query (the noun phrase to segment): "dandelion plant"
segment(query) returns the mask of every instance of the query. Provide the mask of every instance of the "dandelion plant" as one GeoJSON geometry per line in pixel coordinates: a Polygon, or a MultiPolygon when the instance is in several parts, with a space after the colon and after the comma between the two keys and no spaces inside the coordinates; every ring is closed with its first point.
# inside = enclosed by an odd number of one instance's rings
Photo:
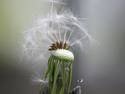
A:
{"type": "Polygon", "coordinates": [[[44,88],[44,82],[41,83],[40,86],[40,94],[70,94],[71,90],[72,78],[72,67],[73,63],[77,63],[79,62],[74,62],[75,58],[75,56],[74,51],[78,49],[76,47],[74,50],[74,48],[76,44],[80,46],[83,41],[85,46],[88,41],[93,39],[91,37],[81,23],[81,19],[78,18],[73,15],[72,12],[68,11],[63,7],[65,7],[65,3],[58,1],[53,0],[49,3],[51,4],[50,11],[47,17],[40,19],[39,19],[34,27],[25,32],[25,41],[23,46],[24,48],[24,50],[28,57],[35,60],[39,60],[39,62],[42,62],[47,65],[46,70],[42,76],[41,77],[42,81],[47,81],[46,82],[46,85],[47,89],[44,88]],[[57,5],[61,6],[61,10],[59,10],[57,6],[55,5],[57,5]]]}

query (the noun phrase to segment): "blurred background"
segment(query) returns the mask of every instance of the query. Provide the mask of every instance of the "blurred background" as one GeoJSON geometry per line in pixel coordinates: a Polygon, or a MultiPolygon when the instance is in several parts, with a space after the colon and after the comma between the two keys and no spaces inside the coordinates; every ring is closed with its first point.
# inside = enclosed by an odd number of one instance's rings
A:
{"type": "MultiPolygon", "coordinates": [[[[99,42],[98,45],[93,44],[86,53],[81,52],[78,48],[77,64],[74,64],[73,73],[73,80],[74,84],[77,79],[84,78],[89,87],[87,91],[88,94],[125,94],[125,41],[125,4],[125,0],[67,0],[67,5],[77,17],[86,18],[88,19],[88,30],[91,35],[99,42]]],[[[32,25],[32,22],[39,17],[44,17],[48,12],[48,3],[44,0],[0,0],[0,94],[38,94],[38,84],[34,84],[31,79],[32,71],[28,71],[28,66],[23,65],[24,63],[21,64],[20,57],[19,52],[20,54],[20,41],[22,37],[22,32],[32,25]]],[[[83,90],[84,93],[84,87],[83,90]]]]}

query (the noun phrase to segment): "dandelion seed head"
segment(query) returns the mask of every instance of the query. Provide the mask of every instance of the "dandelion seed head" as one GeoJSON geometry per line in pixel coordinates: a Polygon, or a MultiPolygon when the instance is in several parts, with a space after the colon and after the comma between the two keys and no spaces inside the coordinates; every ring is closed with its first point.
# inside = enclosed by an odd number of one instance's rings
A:
{"type": "MultiPolygon", "coordinates": [[[[62,42],[63,47],[66,42],[66,47],[58,48],[58,46],[51,47],[51,51],[52,50],[59,49],[67,49],[67,47],[69,51],[74,52],[74,49],[72,49],[75,45],[79,45],[81,49],[85,47],[87,48],[87,44],[88,45],[90,41],[94,40],[89,34],[85,28],[84,27],[81,21],[83,19],[80,19],[74,16],[73,13],[68,10],[65,10],[61,9],[63,10],[59,12],[55,11],[48,13],[48,15],[44,18],[40,18],[35,22],[34,26],[29,29],[26,31],[25,31],[23,35],[24,37],[23,39],[24,41],[22,45],[23,45],[23,51],[25,58],[34,63],[35,67],[37,65],[40,67],[42,67],[38,65],[42,64],[44,66],[48,65],[47,64],[48,58],[51,54],[49,48],[50,50],[50,46],[57,43],[57,42],[60,43],[62,42]]],[[[56,3],[61,1],[55,1],[54,0],[54,4],[56,2],[56,3]]]]}
{"type": "MultiPolygon", "coordinates": [[[[74,46],[77,43],[84,40],[91,40],[91,36],[89,35],[87,31],[82,25],[80,21],[70,13],[67,13],[65,10],[64,12],[59,14],[55,14],[55,16],[53,16],[53,21],[48,15],[46,18],[40,19],[37,21],[36,25],[24,33],[24,40],[23,47],[25,51],[31,58],[35,58],[41,56],[41,54],[45,56],[45,53],[48,57],[49,53],[48,48],[52,43],[57,43],[55,42],[60,41],[67,42],[70,46],[74,46]]],[[[84,45],[86,45],[85,43],[84,45]]]]}

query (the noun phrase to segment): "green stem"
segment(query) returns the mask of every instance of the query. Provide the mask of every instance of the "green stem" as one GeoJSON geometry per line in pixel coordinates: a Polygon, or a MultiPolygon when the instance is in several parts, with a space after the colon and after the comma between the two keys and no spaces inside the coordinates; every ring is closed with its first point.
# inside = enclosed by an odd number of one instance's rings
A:
{"type": "Polygon", "coordinates": [[[54,72],[54,77],[53,82],[54,80],[53,84],[52,89],[52,94],[56,94],[57,83],[55,82],[57,82],[58,72],[58,67],[59,63],[57,59],[55,63],[54,61],[55,65],[54,72]]]}
{"type": "Polygon", "coordinates": [[[71,84],[72,78],[72,62],[69,66],[69,70],[68,77],[69,75],[68,80],[68,94],[70,93],[71,84]]]}
{"type": "MultiPolygon", "coordinates": [[[[48,62],[48,67],[44,74],[44,75],[43,79],[47,80],[46,79],[49,74],[51,70],[52,61],[52,59],[53,61],[52,56],[50,56],[48,62]]],[[[44,85],[40,84],[40,88],[39,93],[40,94],[42,93],[44,89],[44,85]]],[[[42,78],[42,77],[41,76],[41,78],[42,78]]]]}
{"type": "Polygon", "coordinates": [[[64,63],[66,62],[61,62],[62,64],[62,86],[60,94],[64,94],[65,90],[65,64],[64,63]]]}
{"type": "Polygon", "coordinates": [[[49,88],[49,94],[51,94],[53,83],[53,77],[54,79],[53,74],[55,65],[54,62],[54,58],[52,56],[52,59],[50,61],[51,65],[48,78],[49,82],[48,80],[49,88]]]}
{"type": "Polygon", "coordinates": [[[45,79],[46,79],[51,70],[52,60],[53,62],[53,58],[54,57],[50,56],[48,62],[48,68],[45,73],[45,79]]]}

